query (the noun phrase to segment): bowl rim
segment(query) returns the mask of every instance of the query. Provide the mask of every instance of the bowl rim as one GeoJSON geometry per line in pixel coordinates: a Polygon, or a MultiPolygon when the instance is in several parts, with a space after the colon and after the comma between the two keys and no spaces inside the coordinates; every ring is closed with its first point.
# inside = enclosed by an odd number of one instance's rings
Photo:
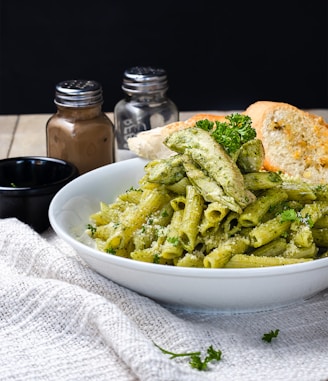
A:
{"type": "Polygon", "coordinates": [[[53,189],[57,189],[59,185],[60,186],[78,177],[79,173],[77,167],[72,163],[63,159],[39,155],[29,155],[25,156],[18,156],[1,159],[0,163],[24,161],[38,160],[39,161],[55,163],[70,168],[69,174],[59,180],[49,183],[42,184],[33,186],[24,187],[14,186],[10,187],[6,186],[0,186],[0,190],[3,195],[8,194],[14,196],[15,194],[23,191],[26,192],[30,191],[31,193],[38,192],[43,190],[49,192],[53,189]]]}

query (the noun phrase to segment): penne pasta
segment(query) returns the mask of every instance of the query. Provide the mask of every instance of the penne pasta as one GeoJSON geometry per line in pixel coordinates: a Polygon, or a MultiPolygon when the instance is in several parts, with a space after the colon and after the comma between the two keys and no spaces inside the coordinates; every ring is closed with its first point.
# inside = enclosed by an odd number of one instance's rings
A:
{"type": "Polygon", "coordinates": [[[269,209],[282,202],[287,200],[288,196],[286,192],[280,189],[270,189],[265,191],[251,204],[247,206],[239,217],[239,222],[242,227],[248,227],[257,226],[261,222],[263,217],[269,210],[269,209]]]}
{"type": "Polygon", "coordinates": [[[255,249],[266,244],[280,237],[290,229],[291,223],[290,221],[282,221],[280,216],[278,216],[268,221],[253,228],[249,234],[250,240],[251,240],[251,244],[255,249]]]}
{"type": "Polygon", "coordinates": [[[164,258],[169,259],[176,258],[182,256],[183,252],[183,247],[179,237],[180,227],[182,222],[184,210],[176,210],[173,215],[170,223],[168,227],[168,231],[166,239],[161,249],[161,253],[164,258]]]}
{"type": "Polygon", "coordinates": [[[187,188],[185,209],[184,210],[180,228],[179,229],[179,238],[185,250],[189,252],[193,251],[196,245],[196,240],[198,233],[198,227],[202,217],[203,213],[204,205],[204,201],[202,197],[194,187],[190,185],[187,188]]]}
{"type": "Polygon", "coordinates": [[[261,170],[263,163],[265,154],[263,146],[262,141],[258,139],[253,139],[243,144],[239,151],[237,159],[237,164],[241,171],[245,173],[257,173],[261,170]]]}
{"type": "Polygon", "coordinates": [[[243,175],[245,186],[252,191],[257,191],[266,189],[275,188],[282,184],[282,180],[279,174],[275,172],[268,172],[260,171],[262,172],[257,172],[247,173],[243,175]]]}
{"type": "Polygon", "coordinates": [[[277,173],[260,170],[262,161],[260,141],[252,141],[231,156],[205,131],[195,127],[172,134],[165,143],[177,153],[168,159],[150,161],[146,166],[145,174],[140,180],[138,189],[132,188],[120,195],[110,204],[100,201],[99,210],[92,214],[86,230],[99,250],[110,254],[146,262],[172,266],[218,268],[255,267],[287,265],[326,257],[328,252],[328,186],[313,186],[277,173]],[[251,157],[257,151],[260,158],[251,157]]]}
{"type": "Polygon", "coordinates": [[[217,248],[212,250],[204,259],[204,266],[211,268],[217,268],[224,267],[229,261],[234,254],[240,253],[244,253],[249,246],[249,240],[242,236],[236,235],[221,243],[217,248]]]}
{"type": "Polygon", "coordinates": [[[190,185],[190,181],[189,181],[188,177],[184,177],[179,181],[177,182],[172,184],[166,185],[166,189],[178,195],[185,195],[186,193],[186,189],[187,185],[190,185]]]}
{"type": "Polygon", "coordinates": [[[259,256],[282,256],[286,250],[287,246],[287,244],[286,239],[282,238],[278,238],[264,245],[263,245],[251,252],[252,255],[259,256]]]}
{"type": "Polygon", "coordinates": [[[299,263],[310,261],[313,259],[305,258],[299,258],[301,259],[293,258],[288,258],[276,256],[277,257],[268,257],[266,256],[262,257],[251,255],[236,254],[232,257],[225,267],[228,268],[248,268],[259,267],[280,266],[299,263]]]}

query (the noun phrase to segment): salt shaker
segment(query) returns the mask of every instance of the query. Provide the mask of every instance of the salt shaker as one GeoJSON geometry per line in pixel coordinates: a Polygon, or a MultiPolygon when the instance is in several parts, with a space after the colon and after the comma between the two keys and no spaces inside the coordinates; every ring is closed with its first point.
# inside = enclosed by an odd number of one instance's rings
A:
{"type": "Polygon", "coordinates": [[[57,107],[57,112],[48,121],[46,126],[47,146],[47,156],[63,159],[75,164],[81,174],[107,164],[112,164],[115,160],[115,142],[114,127],[111,121],[102,110],[103,98],[102,87],[98,82],[89,80],[70,80],[61,82],[56,86],[55,99],[54,101],[57,107]]]}
{"type": "Polygon", "coordinates": [[[115,141],[116,147],[116,161],[125,160],[137,156],[129,150],[127,140],[131,137],[136,136],[139,132],[162,126],[177,121],[179,117],[177,106],[167,96],[168,84],[166,71],[161,68],[137,66],[124,70],[122,89],[125,94],[125,98],[119,101],[116,105],[114,109],[115,141]]]}

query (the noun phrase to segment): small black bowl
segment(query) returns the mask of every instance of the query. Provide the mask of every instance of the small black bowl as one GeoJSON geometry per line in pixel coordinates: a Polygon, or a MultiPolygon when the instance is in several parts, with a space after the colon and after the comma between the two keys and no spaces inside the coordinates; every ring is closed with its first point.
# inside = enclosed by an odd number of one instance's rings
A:
{"type": "Polygon", "coordinates": [[[33,156],[25,156],[0,160],[0,218],[16,217],[23,222],[28,224],[39,233],[45,230],[49,227],[48,211],[50,203],[55,194],[65,185],[79,175],[77,168],[72,164],[66,161],[49,157],[33,156]]]}

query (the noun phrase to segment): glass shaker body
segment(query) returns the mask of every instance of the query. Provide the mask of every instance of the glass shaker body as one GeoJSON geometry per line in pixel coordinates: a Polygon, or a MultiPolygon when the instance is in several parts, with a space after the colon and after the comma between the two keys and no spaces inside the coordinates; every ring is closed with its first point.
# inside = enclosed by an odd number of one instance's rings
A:
{"type": "Polygon", "coordinates": [[[116,162],[137,156],[129,150],[128,143],[129,138],[135,136],[140,132],[163,126],[176,121],[179,119],[179,113],[177,108],[173,101],[166,96],[167,86],[167,81],[165,72],[161,69],[138,67],[126,70],[122,87],[125,93],[125,98],[119,101],[114,108],[114,116],[116,151],[116,162]]]}
{"type": "Polygon", "coordinates": [[[46,128],[47,142],[47,155],[51,157],[61,158],[75,164],[81,174],[101,166],[115,162],[114,127],[110,120],[102,110],[102,97],[99,103],[97,99],[89,105],[84,102],[73,104],[62,104],[57,101],[57,112],[48,120],[46,128]]]}

